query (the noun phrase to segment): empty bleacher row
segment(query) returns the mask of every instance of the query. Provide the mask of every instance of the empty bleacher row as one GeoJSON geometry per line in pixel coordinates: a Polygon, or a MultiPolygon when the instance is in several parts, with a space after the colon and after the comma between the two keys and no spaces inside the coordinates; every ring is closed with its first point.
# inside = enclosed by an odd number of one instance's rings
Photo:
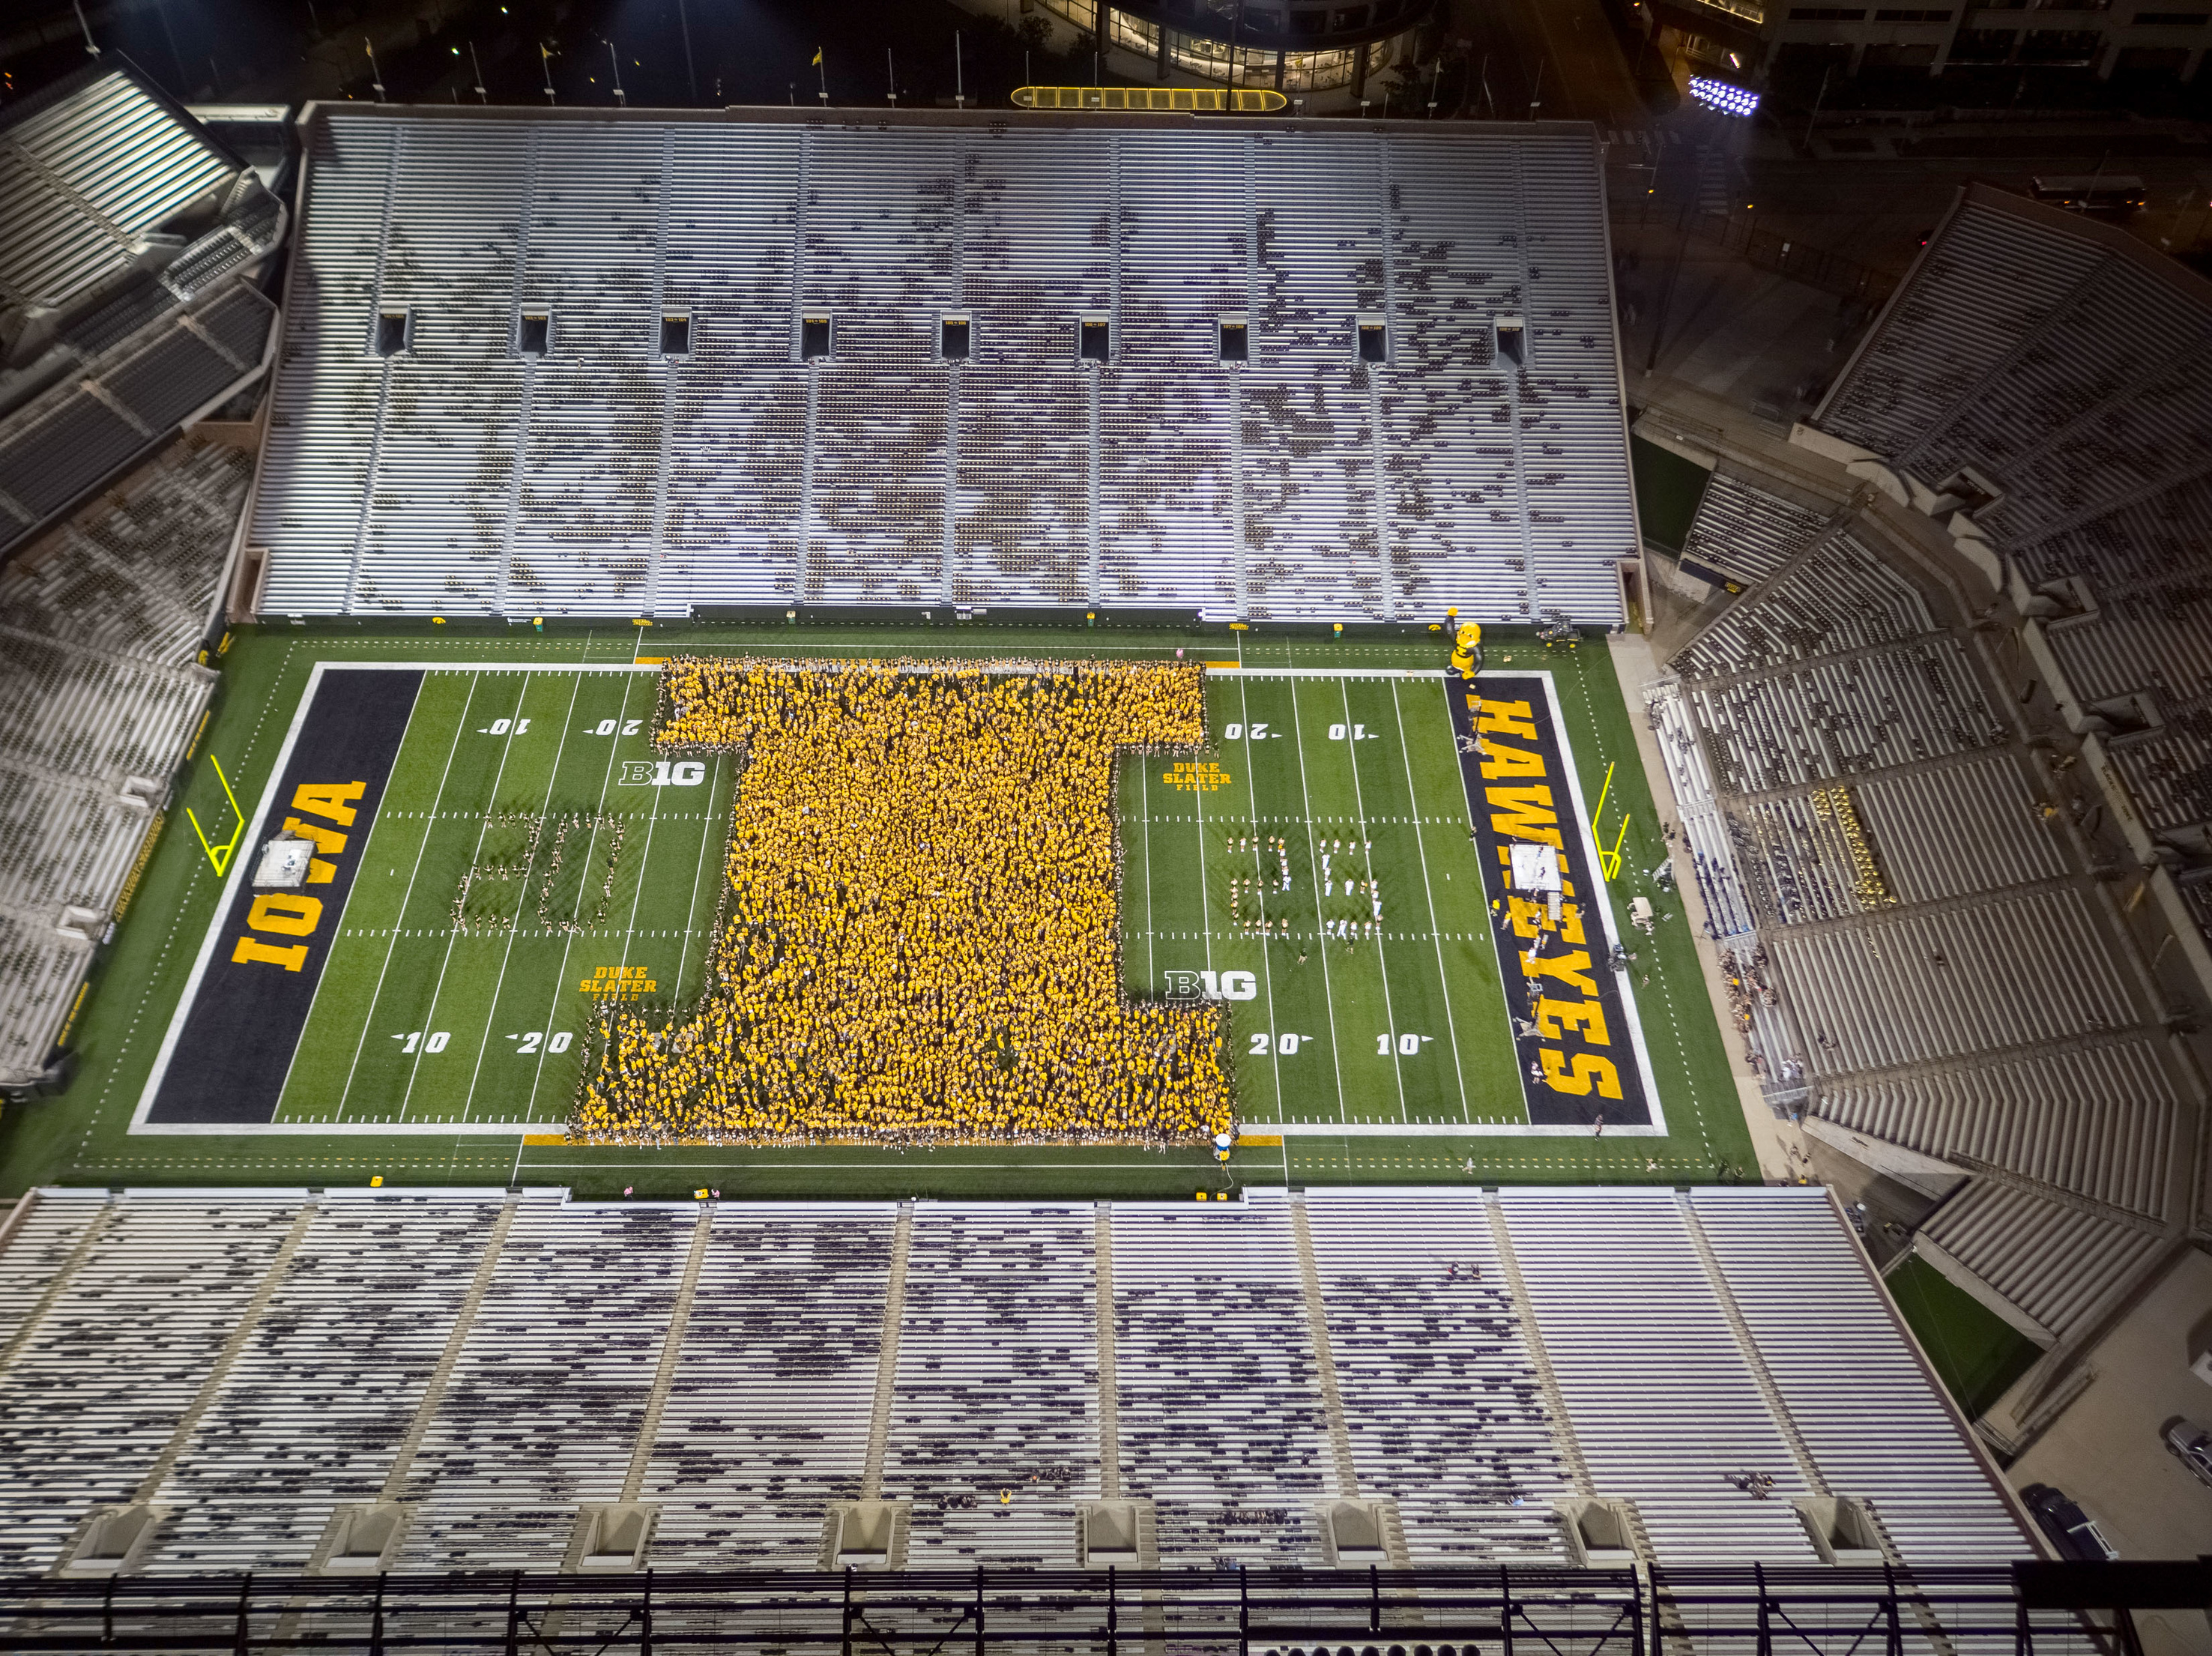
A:
{"type": "Polygon", "coordinates": [[[658,1567],[810,1566],[824,1549],[830,1502],[878,1496],[901,1503],[904,1558],[915,1568],[1074,1563],[1079,1503],[1102,1497],[1110,1441],[1117,1497],[1151,1502],[1162,1564],[1322,1562],[1319,1507],[1348,1496],[1394,1502],[1413,1563],[1566,1559],[1556,1503],[1573,1495],[1633,1502],[1660,1562],[1815,1557],[1789,1497],[1815,1477],[1882,1513],[1905,1565],[2011,1556],[2025,1548],[1999,1495],[1887,1316],[1864,1259],[1825,1192],[1336,1191],[1304,1198],[1316,1295],[1306,1289],[1292,1198],[1255,1192],[1237,1206],[955,1204],[574,1204],[557,1192],[42,1192],[0,1250],[0,1568],[28,1574],[65,1567],[94,1508],[149,1501],[161,1515],[137,1570],[294,1570],[325,1559],[335,1507],[397,1501],[404,1510],[391,1568],[573,1567],[580,1506],[633,1500],[657,1509],[647,1562],[658,1567]],[[1786,1319],[1739,1329],[1728,1307],[1771,1300],[1785,1261],[1798,1271],[1786,1319]],[[1876,1407],[1901,1411],[1899,1432],[1820,1437],[1817,1422],[1876,1407]],[[898,1283],[896,1372],[880,1373],[887,1294],[898,1283]],[[1097,1316],[1112,1294],[1111,1409],[1097,1316]],[[1757,1350],[1785,1387],[1778,1414],[1751,1361],[1757,1350]],[[1717,1228],[1711,1269],[1697,1243],[1699,1216],[1717,1228]],[[1943,1503],[1948,1529],[1911,1517],[1930,1498],[1943,1503]],[[1326,1319],[1329,1386],[1312,1331],[1326,1319]],[[1110,1288],[1095,1249],[1111,1228],[1110,1288]]]}
{"type": "MultiPolygon", "coordinates": [[[[2001,544],[2144,497],[2198,470],[2212,431],[2212,312],[2203,279],[2108,225],[2082,229],[2082,215],[2053,215],[2063,227],[2067,274],[2088,267],[2056,303],[2033,312],[2007,315],[2003,355],[1901,449],[1880,450],[1932,484],[1969,465],[2003,484],[2002,495],[1979,518],[2001,544]]],[[[1965,306],[1984,306],[1990,288],[2031,262],[2056,276],[2062,239],[2036,218],[1970,197],[1945,232],[1948,267],[1915,285],[1953,287],[1934,302],[1947,328],[1965,306]]]]}
{"type": "Polygon", "coordinates": [[[1936,635],[1854,656],[1821,658],[1760,676],[1711,683],[1691,681],[1686,697],[1705,731],[1717,783],[1727,793],[1751,793],[1844,779],[1869,771],[1994,746],[2005,737],[1976,682],[1964,647],[1954,636],[1936,635]]]}
{"type": "Polygon", "coordinates": [[[161,664],[180,666],[192,661],[206,634],[214,589],[251,481],[252,457],[237,447],[194,438],[186,440],[149,469],[0,569],[0,627],[161,664]]]}
{"type": "Polygon", "coordinates": [[[1955,1452],[1960,1433],[1954,1416],[1927,1389],[1917,1354],[1898,1339],[1894,1312],[1885,1298],[1870,1290],[1859,1252],[1810,1202],[1773,1203],[1746,1191],[1699,1191],[1692,1204],[1698,1221],[1795,1429],[1832,1491],[1868,1499],[1891,1545],[1919,1565],[1960,1564],[2004,1553],[2014,1544],[2012,1522],[1987,1506],[1980,1483],[1955,1452]],[[1830,1309],[1817,1321],[1802,1314],[1808,1301],[1830,1309]]]}
{"type": "Polygon", "coordinates": [[[1779,577],[1740,599],[1674,658],[1678,670],[1703,678],[1757,670],[1768,666],[1911,639],[1935,631],[1936,624],[1917,590],[1887,567],[1860,539],[1841,531],[1821,540],[1779,577]]]}
{"type": "Polygon", "coordinates": [[[2089,716],[2111,727],[2106,749],[2152,834],[2190,852],[2201,865],[2212,842],[2212,583],[2206,579],[2200,550],[2212,534],[2212,479],[2197,477],[2049,538],[2025,543],[2017,552],[2024,582],[2034,586],[2066,579],[2085,589],[2096,608],[2084,614],[2062,614],[2042,622],[2045,640],[2073,698],[2089,716]]]}
{"type": "Polygon", "coordinates": [[[1770,943],[1808,1047],[1808,1062],[1815,1077],[1999,1054],[2008,1049],[2116,1031],[2137,1023],[2142,1016],[2113,941],[2083,891],[2069,887],[1991,897],[1964,907],[1905,908],[1820,930],[1778,930],[1770,943]]]}
{"type": "Polygon", "coordinates": [[[0,1083],[25,1084],[41,1075],[91,957],[123,895],[211,696],[215,676],[197,661],[250,479],[251,459],[225,446],[188,438],[92,509],[52,531],[0,570],[0,695],[14,714],[0,738],[0,1083]]]}
{"type": "Polygon", "coordinates": [[[1684,537],[1683,558],[1750,584],[1764,581],[1822,534],[1827,514],[1789,501],[1724,469],[1716,469],[1702,497],[1693,522],[1684,537]]]}
{"type": "Polygon", "coordinates": [[[0,220],[38,232],[12,236],[0,253],[0,289],[13,302],[52,309],[130,270],[140,250],[133,244],[185,217],[229,185],[239,169],[195,124],[178,120],[172,104],[129,67],[111,63],[94,65],[17,103],[4,126],[12,163],[0,177],[0,220]]]}
{"type": "Polygon", "coordinates": [[[362,109],[320,112],[308,133],[308,206],[252,538],[268,548],[267,613],[683,613],[699,605],[1137,605],[1264,617],[1397,617],[1449,602],[1489,620],[1555,609],[1605,625],[1620,617],[1616,567],[1635,540],[1595,156],[1581,134],[1151,127],[1024,122],[635,119],[591,130],[513,112],[493,121],[362,109]],[[681,348],[662,350],[665,317],[682,321],[681,348]]]}
{"type": "Polygon", "coordinates": [[[2112,582],[2131,579],[2123,572],[2090,564],[2076,566],[2074,573],[2089,585],[2100,607],[2088,615],[2061,616],[2045,624],[2045,636],[2075,696],[2092,707],[2149,692],[2156,715],[2169,722],[2186,723],[2212,699],[2212,646],[2204,635],[2212,603],[2212,585],[2200,567],[2183,579],[2139,581],[2129,590],[2113,591],[2112,582]]]}
{"type": "Polygon", "coordinates": [[[1850,791],[1859,814],[1877,845],[1910,852],[1884,858],[1884,869],[1899,901],[1907,903],[1926,902],[2062,877],[2069,868],[2055,810],[2039,798],[2016,749],[1964,756],[1954,763],[1921,770],[1875,773],[1855,782],[1850,791]]]}
{"type": "Polygon", "coordinates": [[[2030,1337],[2046,1345],[2077,1335],[2088,1325],[2115,1282],[2124,1282],[2169,1246],[2157,1224],[2126,1222],[2086,1206],[2002,1184],[1979,1180],[1936,1210],[1921,1233],[1921,1244],[1942,1260],[1965,1262],[2030,1337]]]}
{"type": "Polygon", "coordinates": [[[1888,307],[1815,418],[1822,428],[1849,437],[1878,453],[1898,457],[1949,428],[1959,409],[2014,361],[2024,341],[2041,334],[2073,297],[2108,271],[2106,250],[2084,239],[2062,244],[2043,236],[2025,257],[2020,241],[2021,209],[1999,191],[1969,190],[1922,260],[1923,278],[1911,287],[1939,290],[1933,295],[1908,288],[1888,307]]]}
{"type": "Polygon", "coordinates": [[[2175,1127],[2184,1098],[2163,1057],[2166,1036],[2131,1033],[2057,1050],[2000,1055],[1981,1065],[1923,1074],[1835,1077],[1822,1084],[1820,1113],[1832,1124],[1965,1167],[1984,1164],[2011,1170],[2027,1179],[2160,1220],[2168,1216],[2175,1127]]]}

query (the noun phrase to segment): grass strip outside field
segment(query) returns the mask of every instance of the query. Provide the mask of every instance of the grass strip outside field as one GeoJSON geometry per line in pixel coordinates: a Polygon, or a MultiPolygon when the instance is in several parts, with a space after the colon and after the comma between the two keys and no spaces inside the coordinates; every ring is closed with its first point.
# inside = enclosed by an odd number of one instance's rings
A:
{"type": "Polygon", "coordinates": [[[1915,1255],[1888,1271],[1886,1279],[1890,1292],[1960,1410],[1972,1420],[1987,1410],[2042,1354],[2042,1349],[1950,1280],[1929,1262],[1915,1255]]]}
{"type": "Polygon", "coordinates": [[[1673,550],[1680,550],[1711,477],[1712,471],[1642,438],[1631,439],[1633,474],[1639,521],[1647,541],[1673,550]]]}

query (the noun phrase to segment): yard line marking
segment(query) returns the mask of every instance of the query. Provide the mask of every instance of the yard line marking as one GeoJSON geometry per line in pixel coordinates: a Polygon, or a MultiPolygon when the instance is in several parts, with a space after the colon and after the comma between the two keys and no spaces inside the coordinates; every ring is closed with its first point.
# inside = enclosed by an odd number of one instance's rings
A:
{"type": "MultiPolygon", "coordinates": [[[[1402,1060],[1398,1052],[1397,1038],[1398,1031],[1393,1010],[1384,940],[1378,935],[1376,947],[1385,998],[1386,1021],[1389,1029],[1391,1057],[1400,1099],[1401,1120],[1409,1119],[1403,1089],[1402,1060]]],[[[1356,741],[1347,740],[1347,748],[1355,792],[1355,809],[1358,817],[1358,825],[1364,852],[1367,840],[1367,825],[1364,808],[1364,798],[1358,773],[1358,751],[1356,741]]],[[[1340,680],[1340,691],[1346,716],[1346,728],[1348,739],[1353,731],[1348,698],[1348,682],[1340,680]]],[[[1373,860],[1370,854],[1364,857],[1370,882],[1373,877],[1373,860]]]]}
{"type": "MultiPolygon", "coordinates": [[[[340,1095],[340,1110],[344,1110],[350,1097],[351,1089],[367,1036],[374,1024],[375,1011],[396,945],[398,929],[395,925],[393,943],[387,945],[386,955],[380,971],[356,1046],[356,1052],[349,1066],[346,1084],[340,1095]]],[[[454,730],[453,738],[434,802],[441,796],[450,775],[451,765],[457,752],[460,737],[465,731],[468,711],[482,676],[481,672],[471,672],[470,688],[454,730]]],[[[398,919],[404,919],[423,856],[426,852],[428,832],[426,828],[412,865],[409,881],[404,889],[398,919]]],[[[404,747],[404,737],[403,733],[402,751],[404,747]]]]}
{"type": "Polygon", "coordinates": [[[637,879],[629,924],[625,929],[620,965],[626,968],[629,963],[629,950],[635,936],[635,920],[641,898],[646,873],[648,867],[654,832],[659,818],[658,804],[665,790],[656,788],[651,791],[653,795],[644,847],[636,865],[637,879]]]}
{"type": "MultiPolygon", "coordinates": [[[[1295,682],[1291,688],[1295,743],[1299,755],[1301,795],[1308,825],[1310,876],[1315,895],[1317,931],[1322,924],[1319,911],[1320,876],[1316,839],[1310,831],[1312,820],[1309,783],[1304,759],[1302,725],[1295,682]]],[[[1332,1060],[1338,1089],[1340,1120],[1348,1122],[1348,1111],[1343,1089],[1340,1052],[1342,1043],[1338,1025],[1328,966],[1327,939],[1323,935],[1316,944],[1323,970],[1325,997],[1329,1007],[1332,1060]]]]}
{"type": "MultiPolygon", "coordinates": [[[[1513,1028],[1515,1017],[1507,987],[1507,961],[1509,952],[1503,945],[1499,919],[1486,909],[1480,910],[1498,969],[1498,976],[1501,1014],[1505,1019],[1504,1028],[1509,1031],[1513,1028]]],[[[1466,785],[1463,770],[1456,779],[1459,784],[1456,792],[1463,801],[1466,822],[1471,845],[1476,844],[1477,828],[1473,800],[1466,785]]],[[[1452,724],[1452,707],[1449,698],[1451,693],[1448,688],[1441,706],[1451,742],[1455,765],[1459,763],[1456,726],[1452,724]]],[[[1525,1130],[1539,1131],[1538,1124],[1528,1119],[1528,1111],[1524,1091],[1522,1107],[1525,1130]]],[[[1516,1083],[1518,1088],[1520,1072],[1518,1067],[1516,1046],[1516,1083]]],[[[1518,963],[1517,950],[1511,951],[1516,967],[1518,963]]],[[[1480,699],[1480,688],[1472,692],[1480,699]]],[[[1656,1086],[1651,1090],[1656,1098],[1656,1086]]],[[[1568,762],[1570,774],[1572,767],[1568,762]]],[[[1564,733],[1563,720],[1560,728],[1564,733]]]]}
{"type": "MultiPolygon", "coordinates": [[[[1263,933],[1261,943],[1262,978],[1266,981],[1269,1016],[1269,1045],[1275,1089],[1276,1114],[1282,1113],[1282,1094],[1279,1059],[1279,1023],[1273,998],[1271,966],[1267,936],[1263,933]]],[[[1255,831],[1259,822],[1256,813],[1256,775],[1252,761],[1249,701],[1241,679],[1238,685],[1247,771],[1248,806],[1255,831]]],[[[1257,878],[1258,856],[1255,852],[1255,894],[1264,925],[1267,908],[1263,899],[1258,897],[1260,883],[1257,878]]],[[[1237,635],[1241,655],[1242,634],[1237,635]]]]}
{"type": "MultiPolygon", "coordinates": [[[[696,913],[700,886],[711,861],[705,855],[712,840],[712,822],[716,814],[712,809],[703,814],[699,867],[695,872],[692,893],[679,955],[679,964],[672,988],[672,995],[680,996],[684,973],[688,968],[689,944],[696,932],[696,913]]],[[[708,785],[710,804],[718,793],[723,754],[715,754],[708,785]]],[[[723,855],[711,864],[718,870],[718,881],[726,878],[726,843],[723,855]]],[[[735,787],[728,814],[734,826],[735,787]]],[[[709,962],[702,959],[702,972],[709,962]]]]}
{"type": "Polygon", "coordinates": [[[1203,928],[1206,968],[1210,974],[1214,968],[1212,949],[1210,898],[1206,856],[1206,824],[1203,810],[1204,788],[1194,784],[1191,791],[1196,805],[1197,839],[1199,859],[1200,866],[1200,910],[1199,919],[1203,928]]]}
{"type": "MultiPolygon", "coordinates": [[[[425,1016],[425,1040],[418,1045],[399,1106],[398,1119],[405,1120],[413,1088],[418,1078],[429,1031],[435,1026],[437,1005],[459,932],[449,926],[443,955],[425,1016]]],[[[511,735],[501,738],[501,749],[489,804],[495,804],[507,760],[511,754],[515,738],[511,735]]],[[[526,671],[521,681],[510,720],[520,719],[520,707],[525,703],[532,675],[526,671]]],[[[480,858],[489,821],[480,821],[470,864],[473,865],[480,858]]],[[[434,808],[430,814],[433,823],[440,814],[434,808]]],[[[442,804],[442,782],[441,797],[434,804],[442,804]]]]}
{"type": "Polygon", "coordinates": [[[1149,994],[1158,984],[1156,959],[1152,865],[1150,852],[1152,817],[1149,802],[1149,756],[1139,755],[1139,763],[1145,832],[1143,837],[1145,864],[1146,918],[1147,949],[1147,968],[1146,988],[1149,994]]]}
{"type": "MultiPolygon", "coordinates": [[[[1430,914],[1438,970],[1447,1012],[1448,1036],[1451,1043],[1464,1119],[1470,1113],[1465,1092],[1463,1068],[1456,1042],[1455,1019],[1452,1005],[1454,997],[1442,953],[1432,886],[1425,854],[1425,847],[1416,816],[1415,840],[1419,856],[1430,914]]],[[[1409,790],[1409,799],[1418,813],[1419,797],[1410,765],[1410,752],[1396,684],[1392,682],[1391,690],[1409,790]]]]}
{"type": "MultiPolygon", "coordinates": [[[[634,678],[624,682],[623,697],[617,716],[617,735],[610,741],[608,759],[599,799],[594,810],[594,825],[584,851],[583,877],[588,881],[599,831],[596,820],[605,816],[606,792],[611,781],[621,738],[619,732],[627,718],[628,698],[637,680],[634,678]]],[[[560,969],[556,980],[553,1004],[548,1009],[548,1023],[557,1010],[569,969],[569,961],[578,931],[566,932],[560,969]]],[[[524,1119],[534,1122],[538,1090],[542,1087],[543,1070],[550,1041],[541,1044],[524,1119]]],[[[583,900],[580,893],[579,913],[583,900]]]]}
{"type": "MultiPolygon", "coordinates": [[[[487,1015],[484,1034],[459,1119],[467,1122],[472,1107],[473,1094],[481,1072],[484,1053],[488,1051],[493,1022],[498,1015],[499,1002],[516,936],[521,930],[522,905],[526,902],[527,883],[518,901],[516,924],[509,929],[501,962],[498,982],[495,986],[487,1015]]],[[[573,676],[571,699],[565,714],[562,735],[549,776],[540,812],[541,818],[550,809],[550,796],[574,716],[574,711],[584,677],[580,674],[573,676]]]]}

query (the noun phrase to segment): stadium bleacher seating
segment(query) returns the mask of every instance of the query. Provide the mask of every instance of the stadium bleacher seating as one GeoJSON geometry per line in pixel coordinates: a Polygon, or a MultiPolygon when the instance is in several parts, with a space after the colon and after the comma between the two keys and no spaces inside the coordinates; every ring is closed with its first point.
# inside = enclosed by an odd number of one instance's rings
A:
{"type": "Polygon", "coordinates": [[[308,126],[306,223],[252,540],[268,549],[264,615],[675,615],[730,606],[1012,606],[1199,610],[1221,617],[1426,619],[1449,604],[1487,620],[1561,610],[1588,623],[1621,620],[1617,564],[1636,549],[1597,164],[1587,135],[1562,129],[1345,131],[1328,124],[1167,127],[1114,117],[813,116],[572,121],[509,108],[486,118],[326,106],[308,126]],[[1220,325],[1243,321],[1248,359],[1224,361],[1220,325]],[[967,318],[963,356],[940,354],[945,318],[967,318]],[[543,352],[518,348],[523,318],[548,318],[543,352]],[[661,354],[660,321],[686,319],[685,350],[661,354]],[[1078,355],[1084,319],[1103,330],[1103,361],[1078,355]],[[1383,360],[1362,358],[1360,327],[1374,326],[1383,360]],[[386,317],[398,349],[365,349],[386,317]]]}
{"type": "Polygon", "coordinates": [[[273,337],[276,310],[247,280],[283,238],[287,214],[252,171],[218,145],[125,59],[112,53],[0,110],[0,136],[12,160],[0,177],[0,221],[14,231],[0,248],[0,560],[9,556],[62,519],[116,473],[157,452],[198,411],[216,404],[260,374],[273,337]]]}
{"type": "Polygon", "coordinates": [[[1731,470],[1717,469],[1702,497],[1698,514],[1685,538],[1683,557],[1747,582],[1765,580],[1821,536],[1826,517],[1755,486],[1731,470]]]}
{"type": "Polygon", "coordinates": [[[2182,874],[2212,865],[2212,591],[2201,551],[2212,525],[2212,486],[2203,460],[2212,444],[2212,283],[2116,227],[1979,186],[1967,189],[1933,238],[1923,269],[1881,320],[1815,416],[1820,428],[1941,491],[1971,475],[1965,498],[1987,497],[1974,519],[2006,561],[2006,586],[2026,631],[2049,652],[2042,671],[2073,730],[2099,737],[2111,774],[2097,776],[2142,816],[2148,840],[2133,847],[2138,859],[2176,861],[2182,874]]]}
{"type": "Polygon", "coordinates": [[[904,1559],[916,1568],[1075,1564],[1078,1506],[1108,1495],[1150,1502],[1162,1564],[1322,1563],[1321,1507],[1346,1497],[1393,1504],[1389,1544],[1413,1564],[1567,1562],[1559,1503],[1579,1498],[1632,1502],[1638,1549],[1658,1562],[1816,1561],[1791,1496],[1848,1496],[1870,1504],[1901,1567],[2000,1560],[2026,1549],[1991,1474],[1901,1336],[1826,1192],[1258,1190],[1232,1204],[571,1204],[562,1191],[39,1192],[0,1255],[0,1570],[62,1569],[93,1507],[150,1501],[165,1516],[137,1568],[149,1574],[297,1570],[319,1562],[337,1507],[398,1500],[407,1514],[393,1568],[553,1569],[568,1558],[580,1505],[635,1500],[657,1509],[647,1562],[658,1568],[813,1566],[831,1502],[877,1496],[906,1505],[904,1559]]]}
{"type": "Polygon", "coordinates": [[[0,736],[0,1084],[27,1086],[40,1078],[94,954],[127,893],[143,847],[158,830],[171,784],[213,694],[214,675],[197,662],[251,478],[251,456],[226,444],[188,438],[101,502],[27,548],[0,571],[0,695],[15,713],[0,736]]]}
{"type": "Polygon", "coordinates": [[[1798,440],[1850,465],[1831,518],[1759,487],[1757,464],[1723,463],[1690,536],[1705,563],[1751,577],[1677,626],[1668,677],[1645,692],[1716,935],[1735,954],[1763,949],[1783,1016],[1751,1036],[1770,1092],[1833,1148],[1879,1140],[1957,1169],[1912,1246],[2049,1350],[2021,1395],[2047,1395],[2088,1340],[2195,1222],[2185,1163],[2207,1104],[2191,1020],[2126,923],[2120,901],[2167,892],[2183,956],[2206,932],[2205,876],[2211,695],[2201,543],[2212,497],[2201,474],[2212,430],[2201,357],[2212,336],[2212,288],[2115,229],[1972,186],[1798,440]],[[2050,678],[2051,700],[2086,746],[2081,780],[2143,825],[2137,890],[2107,883],[2124,852],[2063,772],[2078,759],[2045,728],[2020,676],[2050,678]],[[1884,516],[1882,494],[1995,553],[1996,567],[1963,542],[1954,571],[1884,516]],[[2004,598],[2027,639],[2002,639],[2004,598]],[[1783,1066],[1805,1077],[1802,1095],[1778,1084],[1783,1066]]]}

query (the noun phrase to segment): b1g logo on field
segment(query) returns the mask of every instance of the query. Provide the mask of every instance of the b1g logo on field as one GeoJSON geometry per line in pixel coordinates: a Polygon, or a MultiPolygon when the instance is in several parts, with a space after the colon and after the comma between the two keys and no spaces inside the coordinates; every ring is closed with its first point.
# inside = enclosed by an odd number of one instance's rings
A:
{"type": "Polygon", "coordinates": [[[707,767],[701,761],[623,761],[618,783],[622,786],[690,786],[704,784],[707,767]]]}
{"type": "Polygon", "coordinates": [[[1249,1001],[1258,998],[1258,983],[1255,974],[1240,970],[1229,972],[1170,970],[1164,974],[1166,997],[1170,999],[1195,999],[1249,1001]]]}

